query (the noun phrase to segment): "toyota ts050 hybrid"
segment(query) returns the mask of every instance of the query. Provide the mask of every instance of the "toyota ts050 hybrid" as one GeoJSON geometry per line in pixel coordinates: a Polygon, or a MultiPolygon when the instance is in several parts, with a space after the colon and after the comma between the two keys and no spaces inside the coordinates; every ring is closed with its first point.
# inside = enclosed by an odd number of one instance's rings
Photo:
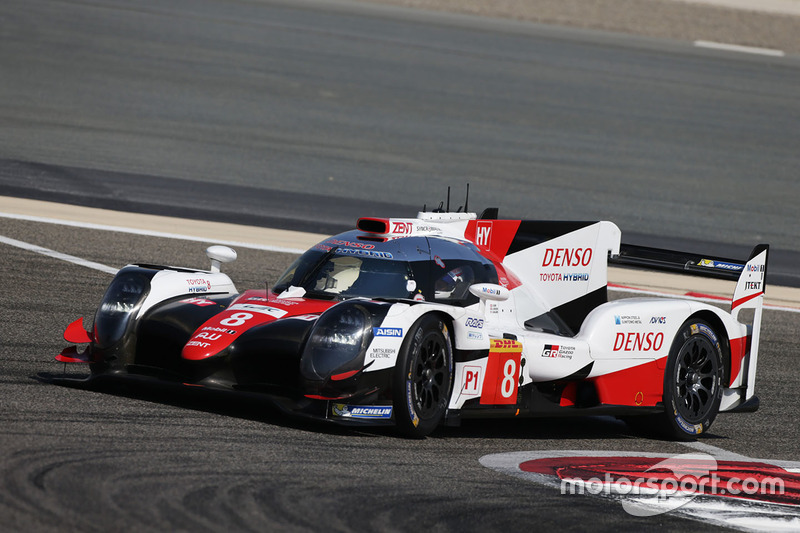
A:
{"type": "Polygon", "coordinates": [[[402,434],[421,438],[441,424],[456,425],[465,418],[585,415],[612,415],[651,426],[674,439],[691,439],[708,430],[719,411],[754,410],[759,403],[754,391],[768,246],[759,244],[746,262],[621,244],[621,232],[614,223],[498,220],[496,208],[477,214],[437,210],[406,219],[361,218],[356,229],[324,240],[300,256],[270,289],[238,291],[220,266],[237,255],[227,246],[209,247],[210,270],[136,264],[121,269],[108,287],[88,332],[79,318],[63,334],[69,343],[89,345],[83,351],[72,345],[55,358],[59,361],[90,364],[92,380],[106,376],[164,381],[181,385],[262,394],[288,412],[342,423],[395,425],[402,434]],[[607,299],[608,263],[678,271],[736,281],[730,312],[698,301],[673,298],[607,299]]]}

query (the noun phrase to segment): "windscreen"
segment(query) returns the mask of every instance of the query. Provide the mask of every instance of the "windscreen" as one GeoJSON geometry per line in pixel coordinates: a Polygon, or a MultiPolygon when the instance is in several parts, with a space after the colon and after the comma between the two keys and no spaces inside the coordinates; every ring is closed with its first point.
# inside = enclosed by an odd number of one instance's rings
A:
{"type": "Polygon", "coordinates": [[[412,298],[416,287],[413,272],[408,262],[392,259],[390,254],[358,250],[356,254],[351,248],[333,248],[328,251],[312,249],[299,258],[284,274],[275,286],[275,292],[279,293],[291,286],[304,287],[307,296],[333,299],[357,297],[378,298],[412,298]]]}

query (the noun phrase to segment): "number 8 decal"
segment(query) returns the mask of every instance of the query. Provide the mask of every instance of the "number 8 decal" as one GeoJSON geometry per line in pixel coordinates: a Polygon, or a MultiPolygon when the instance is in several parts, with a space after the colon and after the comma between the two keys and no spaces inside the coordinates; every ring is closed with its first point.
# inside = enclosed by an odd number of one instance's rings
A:
{"type": "Polygon", "coordinates": [[[219,322],[222,325],[232,327],[241,326],[248,320],[255,316],[249,313],[239,312],[233,314],[229,317],[219,322]]]}
{"type": "Polygon", "coordinates": [[[504,366],[503,377],[501,384],[501,395],[505,398],[510,398],[515,390],[516,378],[516,362],[512,359],[507,359],[504,366]]]}
{"type": "Polygon", "coordinates": [[[522,349],[522,344],[516,341],[495,339],[492,343],[492,348],[489,353],[483,390],[481,396],[480,403],[486,405],[509,405],[517,403],[518,381],[522,349]]]}

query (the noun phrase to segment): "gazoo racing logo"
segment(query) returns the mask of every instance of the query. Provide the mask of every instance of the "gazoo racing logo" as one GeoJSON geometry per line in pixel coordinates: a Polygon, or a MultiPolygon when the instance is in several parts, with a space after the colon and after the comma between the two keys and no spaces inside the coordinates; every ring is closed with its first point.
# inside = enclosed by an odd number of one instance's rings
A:
{"type": "Polygon", "coordinates": [[[373,335],[376,337],[403,337],[403,328],[383,327],[373,327],[373,335]]]}
{"type": "Polygon", "coordinates": [[[572,359],[575,351],[575,347],[569,346],[553,345],[549,345],[545,344],[541,357],[552,358],[572,359]]]}

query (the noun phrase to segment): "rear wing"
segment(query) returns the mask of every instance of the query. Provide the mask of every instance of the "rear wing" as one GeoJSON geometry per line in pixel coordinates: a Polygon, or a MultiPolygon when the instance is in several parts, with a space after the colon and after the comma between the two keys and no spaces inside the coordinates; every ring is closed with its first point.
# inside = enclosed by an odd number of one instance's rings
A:
{"type": "Polygon", "coordinates": [[[714,257],[707,254],[703,255],[622,243],[620,247],[620,254],[609,258],[609,263],[624,266],[639,267],[676,273],[682,273],[735,281],[739,279],[747,263],[762,252],[768,250],[769,245],[761,244],[756,246],[747,260],[742,260],[714,257]]]}

